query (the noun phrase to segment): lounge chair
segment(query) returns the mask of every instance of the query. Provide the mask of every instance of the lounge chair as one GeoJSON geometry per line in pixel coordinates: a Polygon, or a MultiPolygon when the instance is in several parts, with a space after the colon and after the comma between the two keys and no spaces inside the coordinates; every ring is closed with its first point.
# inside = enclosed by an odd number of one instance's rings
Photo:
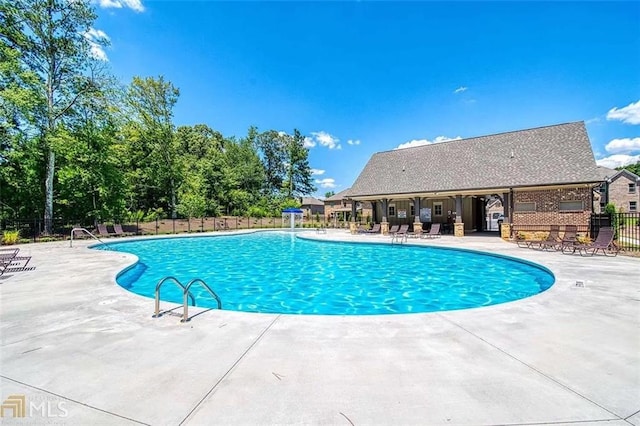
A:
{"type": "Polygon", "coordinates": [[[98,234],[102,236],[110,236],[115,235],[114,233],[110,233],[107,228],[107,225],[105,224],[97,224],[97,226],[98,234]]]}
{"type": "Polygon", "coordinates": [[[587,255],[592,256],[597,252],[600,251],[606,256],[610,254],[614,256],[618,255],[619,249],[614,242],[615,233],[612,227],[601,227],[595,241],[589,244],[579,244],[567,245],[562,247],[562,253],[565,254],[569,253],[573,254],[577,250],[582,257],[587,255]]]}
{"type": "Polygon", "coordinates": [[[392,242],[399,242],[406,241],[408,232],[409,226],[408,224],[402,224],[397,231],[392,234],[392,242]]]}
{"type": "Polygon", "coordinates": [[[380,232],[381,226],[379,223],[375,223],[370,230],[366,231],[366,234],[379,234],[380,232]]]}
{"type": "Polygon", "coordinates": [[[2,249],[0,252],[0,277],[6,273],[11,273],[34,270],[36,267],[29,267],[28,265],[31,259],[31,256],[18,256],[19,248],[13,248],[9,249],[2,249]]]}
{"type": "Polygon", "coordinates": [[[517,244],[519,247],[534,248],[534,247],[541,248],[543,243],[548,244],[550,247],[556,245],[560,244],[562,240],[559,235],[559,225],[551,225],[549,233],[546,239],[542,240],[517,240],[517,244]]]}
{"type": "Polygon", "coordinates": [[[543,241],[539,244],[539,248],[543,250],[549,249],[558,250],[562,250],[566,246],[574,246],[577,242],[577,226],[573,225],[566,225],[564,234],[562,238],[558,241],[543,241]]]}
{"type": "Polygon", "coordinates": [[[132,233],[124,231],[121,224],[114,224],[113,226],[114,232],[116,236],[125,236],[132,235],[132,233]]]}
{"type": "Polygon", "coordinates": [[[422,234],[421,238],[437,238],[441,237],[441,230],[440,232],[441,224],[439,223],[433,223],[431,226],[430,230],[427,232],[422,234]]]}
{"type": "Polygon", "coordinates": [[[388,232],[389,234],[393,236],[399,229],[399,225],[392,225],[388,232]]]}
{"type": "Polygon", "coordinates": [[[0,249],[0,260],[7,261],[9,262],[9,264],[14,266],[18,264],[23,261],[26,262],[21,266],[25,268],[31,259],[31,256],[18,256],[20,248],[16,247],[11,248],[4,248],[0,249]]]}

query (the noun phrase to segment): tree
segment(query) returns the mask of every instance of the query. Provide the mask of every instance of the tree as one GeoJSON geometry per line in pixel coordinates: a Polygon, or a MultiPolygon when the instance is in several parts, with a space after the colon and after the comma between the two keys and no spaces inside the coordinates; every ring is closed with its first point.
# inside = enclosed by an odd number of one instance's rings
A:
{"type": "MultiPolygon", "coordinates": [[[[179,195],[180,203],[176,206],[179,213],[189,219],[193,217],[202,217],[205,213],[207,204],[206,199],[203,193],[202,177],[198,174],[194,172],[188,172],[180,188],[179,195]]],[[[188,219],[188,231],[191,232],[190,221],[188,219]]]]}
{"type": "Polygon", "coordinates": [[[617,168],[617,170],[621,170],[624,169],[628,170],[637,175],[640,176],[640,161],[638,161],[638,162],[634,164],[626,165],[627,166],[617,168]]]}
{"type": "MultiPolygon", "coordinates": [[[[83,93],[91,92],[94,86],[90,76],[84,74],[87,67],[92,61],[90,41],[86,38],[96,17],[87,0],[16,0],[0,2],[0,38],[4,44],[17,52],[19,59],[25,68],[37,75],[37,94],[44,107],[36,112],[31,124],[38,129],[40,145],[45,161],[44,191],[45,195],[44,211],[45,233],[52,233],[54,193],[54,182],[56,163],[57,142],[64,142],[66,138],[57,138],[57,133],[63,128],[66,121],[74,112],[72,108],[83,93]]],[[[98,45],[106,45],[106,39],[97,38],[92,41],[98,45]]]]}
{"type": "Polygon", "coordinates": [[[298,130],[294,128],[294,135],[285,135],[285,145],[286,155],[285,159],[287,172],[285,181],[283,184],[287,198],[292,198],[313,193],[316,189],[312,181],[312,176],[311,169],[308,162],[308,149],[304,147],[304,138],[298,130]]]}
{"type": "Polygon", "coordinates": [[[257,147],[260,154],[265,174],[263,190],[263,194],[268,197],[275,197],[282,188],[285,174],[285,159],[286,155],[285,146],[285,140],[281,134],[273,129],[262,133],[257,136],[256,141],[257,147]]]}
{"type": "Polygon", "coordinates": [[[44,165],[37,141],[34,137],[32,122],[34,114],[42,107],[37,89],[38,76],[27,69],[20,60],[19,52],[11,48],[0,37],[0,217],[23,217],[41,210],[43,195],[39,182],[43,179],[44,165]]]}
{"type": "Polygon", "coordinates": [[[128,124],[127,137],[130,138],[133,164],[131,178],[138,183],[139,195],[150,195],[152,207],[158,207],[158,203],[167,206],[175,219],[176,215],[176,191],[180,184],[181,173],[177,140],[174,136],[173,113],[173,108],[179,96],[179,90],[161,76],[156,79],[135,77],[130,85],[126,98],[130,113],[131,120],[128,124]]]}
{"type": "Polygon", "coordinates": [[[74,108],[76,113],[69,124],[69,129],[65,134],[68,139],[64,144],[60,143],[57,200],[65,217],[77,219],[83,217],[92,218],[94,222],[101,222],[107,219],[124,219],[125,186],[124,181],[122,146],[118,137],[118,123],[111,109],[115,102],[114,96],[118,91],[113,81],[103,81],[98,90],[90,96],[81,96],[74,108]]]}
{"type": "Polygon", "coordinates": [[[325,193],[325,198],[329,198],[335,195],[335,192],[333,191],[329,191],[325,193]]]}

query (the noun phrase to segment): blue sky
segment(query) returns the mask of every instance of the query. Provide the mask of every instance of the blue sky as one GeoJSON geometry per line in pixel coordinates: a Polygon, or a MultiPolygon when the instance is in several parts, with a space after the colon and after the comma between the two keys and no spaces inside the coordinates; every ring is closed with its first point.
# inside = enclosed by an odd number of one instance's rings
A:
{"type": "Polygon", "coordinates": [[[320,196],[331,190],[338,192],[350,186],[373,153],[410,145],[477,136],[575,121],[585,120],[598,163],[611,168],[640,160],[640,2],[257,2],[94,0],[98,16],[94,30],[110,39],[110,45],[100,53],[118,79],[128,84],[133,76],[150,77],[163,76],[181,91],[175,111],[175,125],[206,124],[228,136],[243,137],[252,124],[262,131],[272,129],[292,133],[295,127],[308,137],[309,157],[320,196]]]}

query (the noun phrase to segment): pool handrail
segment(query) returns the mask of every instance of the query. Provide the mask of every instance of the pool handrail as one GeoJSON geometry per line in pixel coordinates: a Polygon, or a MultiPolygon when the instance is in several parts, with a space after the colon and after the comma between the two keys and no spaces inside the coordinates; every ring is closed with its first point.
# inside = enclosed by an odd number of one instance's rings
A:
{"type": "Polygon", "coordinates": [[[218,306],[218,310],[222,308],[222,304],[220,299],[218,295],[206,284],[206,282],[199,278],[195,278],[190,281],[186,286],[184,290],[183,311],[183,318],[180,322],[185,322],[189,321],[188,312],[187,294],[191,294],[188,292],[192,285],[199,283],[208,291],[217,302],[218,306]]]}
{"type": "Polygon", "coordinates": [[[81,227],[75,227],[71,230],[70,235],[70,247],[72,247],[75,232],[78,231],[84,232],[102,244],[107,247],[109,247],[108,244],[103,241],[98,237],[85,228],[81,227]]]}
{"type": "MultiPolygon", "coordinates": [[[[165,282],[172,282],[177,285],[181,288],[183,292],[185,312],[187,312],[187,297],[190,297],[192,302],[192,306],[196,305],[194,296],[189,292],[187,287],[182,284],[179,280],[172,276],[168,276],[161,279],[156,286],[155,293],[155,312],[153,316],[155,318],[160,317],[160,290],[162,286],[165,282]]],[[[184,323],[184,317],[182,321],[184,323]]]]}

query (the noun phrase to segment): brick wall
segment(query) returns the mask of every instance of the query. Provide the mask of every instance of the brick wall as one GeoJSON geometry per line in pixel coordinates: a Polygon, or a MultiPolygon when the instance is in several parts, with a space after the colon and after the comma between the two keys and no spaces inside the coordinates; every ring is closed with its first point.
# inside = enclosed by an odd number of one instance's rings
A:
{"type": "Polygon", "coordinates": [[[636,184],[635,193],[629,193],[629,184],[635,182],[622,173],[618,178],[613,181],[609,184],[609,202],[616,205],[616,211],[623,212],[629,212],[629,202],[635,200],[640,210],[640,189],[636,184]]]}
{"type": "Polygon", "coordinates": [[[513,225],[551,225],[549,224],[588,226],[591,212],[591,195],[592,189],[587,187],[580,187],[578,188],[569,188],[533,191],[520,191],[514,192],[514,203],[527,203],[534,202],[536,207],[535,212],[517,212],[514,208],[513,217],[513,225]],[[582,201],[583,211],[559,212],[559,201],[582,201]]]}

